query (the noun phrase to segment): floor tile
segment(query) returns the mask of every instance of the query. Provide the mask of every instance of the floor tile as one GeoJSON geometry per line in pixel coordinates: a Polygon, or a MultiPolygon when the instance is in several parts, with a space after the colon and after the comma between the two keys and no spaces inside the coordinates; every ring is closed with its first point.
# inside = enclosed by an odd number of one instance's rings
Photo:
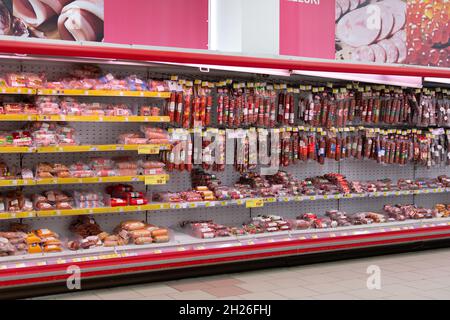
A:
{"type": "Polygon", "coordinates": [[[318,294],[318,292],[309,289],[298,287],[294,288],[288,288],[275,290],[271,291],[274,293],[290,299],[300,299],[306,297],[310,297],[318,294]]]}
{"type": "Polygon", "coordinates": [[[270,284],[271,284],[273,289],[276,288],[282,288],[303,287],[307,287],[313,283],[309,281],[308,282],[307,277],[297,277],[293,278],[272,279],[265,281],[270,284]]]}
{"type": "Polygon", "coordinates": [[[381,298],[393,295],[388,293],[381,290],[377,290],[377,289],[370,290],[366,288],[367,289],[363,289],[348,291],[345,292],[348,294],[354,296],[360,299],[365,299],[369,300],[373,298],[381,298]]]}
{"type": "Polygon", "coordinates": [[[410,281],[407,285],[414,288],[425,290],[429,290],[443,288],[448,286],[448,284],[439,282],[440,281],[423,280],[420,280],[416,281],[410,281]]]}
{"type": "Polygon", "coordinates": [[[116,289],[111,289],[101,290],[95,291],[95,295],[97,295],[100,299],[105,300],[131,300],[140,298],[144,297],[142,295],[132,290],[128,289],[125,286],[124,288],[116,289]]]}
{"type": "Polygon", "coordinates": [[[404,295],[398,295],[387,297],[385,298],[388,300],[432,300],[430,299],[419,295],[411,294],[406,294],[404,295]]]}
{"type": "Polygon", "coordinates": [[[340,292],[344,292],[349,289],[346,288],[346,287],[339,285],[335,283],[325,283],[321,284],[313,284],[305,287],[321,294],[334,294],[340,292]]]}
{"type": "Polygon", "coordinates": [[[175,299],[167,295],[160,294],[158,295],[152,295],[137,299],[135,300],[175,300],[175,299]]]}
{"type": "Polygon", "coordinates": [[[322,274],[324,275],[313,275],[305,278],[308,282],[318,284],[325,283],[329,283],[336,282],[341,279],[338,279],[336,278],[331,275],[327,274],[322,274]]]}
{"type": "Polygon", "coordinates": [[[147,297],[155,295],[164,295],[169,293],[173,293],[180,292],[176,289],[168,286],[169,285],[161,284],[151,284],[147,285],[142,285],[134,286],[130,289],[145,297],[147,297]]]}
{"type": "Polygon", "coordinates": [[[286,300],[286,297],[283,296],[269,291],[259,291],[261,292],[251,293],[240,295],[241,298],[245,300],[286,300]]]}
{"type": "Polygon", "coordinates": [[[365,278],[358,278],[343,280],[338,281],[333,283],[333,284],[344,287],[348,289],[352,289],[354,290],[359,289],[363,289],[367,288],[367,277],[363,277],[365,278]]]}
{"type": "Polygon", "coordinates": [[[250,293],[250,291],[244,289],[236,286],[230,285],[231,286],[214,287],[206,289],[203,289],[203,291],[212,295],[216,297],[220,297],[235,296],[250,293]]]}
{"type": "Polygon", "coordinates": [[[256,293],[259,292],[268,290],[268,291],[276,289],[280,289],[282,288],[278,286],[266,281],[259,281],[255,282],[246,282],[239,284],[235,285],[250,292],[256,293]]]}
{"type": "Polygon", "coordinates": [[[218,275],[164,282],[133,285],[106,289],[80,291],[64,294],[36,297],[41,300],[68,299],[73,300],[78,299],[89,300],[93,299],[112,300],[138,299],[147,300],[180,299],[205,300],[263,300],[282,299],[326,300],[343,299],[347,300],[364,299],[397,299],[426,300],[431,299],[450,300],[450,249],[436,250],[417,252],[314,264],[218,275]],[[369,276],[366,272],[369,265],[378,265],[381,269],[381,290],[369,290],[366,283],[369,276]]]}
{"type": "Polygon", "coordinates": [[[323,294],[311,297],[315,300],[358,300],[358,298],[354,296],[344,293],[332,293],[328,294],[323,294]]]}
{"type": "Polygon", "coordinates": [[[176,300],[213,300],[217,297],[201,290],[193,290],[191,291],[187,291],[176,293],[174,293],[166,294],[170,297],[176,300]]]}
{"type": "Polygon", "coordinates": [[[213,287],[219,287],[226,286],[230,286],[244,283],[243,281],[233,278],[229,277],[231,278],[223,279],[211,280],[201,281],[213,287]]]}
{"type": "Polygon", "coordinates": [[[206,289],[208,288],[212,288],[213,286],[205,282],[200,281],[198,280],[194,280],[196,281],[190,280],[192,281],[180,281],[172,282],[168,283],[168,286],[181,292],[187,291],[200,290],[206,289]]]}
{"type": "Polygon", "coordinates": [[[427,297],[431,299],[438,300],[450,300],[450,290],[440,289],[435,289],[431,290],[422,290],[420,294],[422,296],[427,297]]]}

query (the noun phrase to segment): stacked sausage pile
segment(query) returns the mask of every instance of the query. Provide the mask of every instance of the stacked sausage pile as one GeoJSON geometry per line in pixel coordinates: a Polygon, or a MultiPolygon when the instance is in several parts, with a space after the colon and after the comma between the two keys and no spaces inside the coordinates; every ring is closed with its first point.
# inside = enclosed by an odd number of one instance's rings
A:
{"type": "Polygon", "coordinates": [[[399,0],[386,0],[377,2],[364,0],[338,0],[336,3],[336,18],[338,21],[336,27],[336,36],[341,42],[350,48],[352,60],[364,62],[391,63],[401,63],[405,62],[407,54],[405,26],[406,20],[406,2],[399,0]]]}

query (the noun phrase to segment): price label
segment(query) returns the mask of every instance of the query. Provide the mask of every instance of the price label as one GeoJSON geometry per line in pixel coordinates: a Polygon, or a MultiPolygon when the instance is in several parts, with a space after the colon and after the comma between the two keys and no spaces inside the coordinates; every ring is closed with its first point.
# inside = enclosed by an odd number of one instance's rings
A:
{"type": "Polygon", "coordinates": [[[263,199],[251,199],[246,201],[246,208],[255,208],[262,207],[264,206],[264,202],[263,199]]]}
{"type": "Polygon", "coordinates": [[[146,176],[145,179],[145,185],[159,185],[166,184],[167,181],[166,180],[165,176],[157,175],[153,176],[146,176]]]}
{"type": "Polygon", "coordinates": [[[158,145],[150,145],[146,146],[139,146],[138,149],[138,154],[159,154],[160,150],[160,146],[158,145]]]}

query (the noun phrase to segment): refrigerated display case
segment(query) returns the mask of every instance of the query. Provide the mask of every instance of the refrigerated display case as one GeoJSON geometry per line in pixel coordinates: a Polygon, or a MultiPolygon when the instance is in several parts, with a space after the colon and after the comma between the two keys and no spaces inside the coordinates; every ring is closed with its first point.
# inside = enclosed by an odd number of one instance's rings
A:
{"type": "MultiPolygon", "coordinates": [[[[349,253],[367,254],[401,248],[411,249],[446,242],[450,234],[449,177],[449,84],[423,81],[422,77],[450,78],[448,69],[407,66],[371,65],[288,58],[257,58],[219,54],[101,45],[53,44],[7,40],[0,42],[0,78],[29,81],[29,75],[40,76],[41,83],[32,87],[6,79],[0,88],[1,114],[0,156],[3,171],[0,183],[3,207],[0,213],[1,246],[0,269],[0,293],[3,298],[65,291],[69,266],[80,268],[84,288],[159,279],[186,277],[205,272],[225,272],[242,268],[262,267],[290,261],[305,262],[311,257],[342,257],[349,253]],[[238,137],[269,129],[281,138],[279,147],[272,151],[282,170],[259,176],[260,165],[248,165],[253,152],[248,143],[244,163],[217,166],[207,163],[208,154],[200,152],[204,162],[183,162],[183,166],[174,165],[174,149],[182,136],[200,134],[203,148],[212,142],[206,132],[238,137]],[[192,109],[187,124],[173,114],[191,105],[176,99],[178,93],[183,97],[192,94],[192,109]],[[248,118],[258,94],[263,96],[258,117],[248,118]],[[305,149],[309,155],[302,159],[301,137],[313,139],[312,147],[305,149]],[[235,109],[221,110],[221,96],[236,103],[235,109]],[[143,222],[137,229],[127,228],[123,222],[143,222]],[[350,119],[351,101],[355,101],[356,118],[350,119]],[[315,98],[326,102],[327,113],[321,103],[314,109],[315,98]],[[94,85],[89,81],[92,69],[98,77],[94,85]],[[203,129],[190,120],[197,114],[203,129]],[[148,85],[148,78],[158,82],[163,87],[148,85]],[[117,105],[122,106],[119,113],[107,113],[117,105]],[[383,75],[370,83],[370,74],[383,75]],[[337,77],[335,73],[349,73],[352,77],[337,77]],[[152,233],[159,229],[163,239],[152,233]],[[417,105],[411,105],[411,99],[418,99],[417,105]]],[[[197,152],[187,147],[183,154],[184,159],[197,152]]],[[[257,138],[258,149],[268,141],[257,138]]]]}

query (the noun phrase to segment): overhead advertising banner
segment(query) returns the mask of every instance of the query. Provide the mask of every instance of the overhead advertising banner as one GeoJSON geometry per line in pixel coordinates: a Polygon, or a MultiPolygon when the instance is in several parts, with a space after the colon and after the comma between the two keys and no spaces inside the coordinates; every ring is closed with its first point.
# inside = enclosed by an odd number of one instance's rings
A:
{"type": "Polygon", "coordinates": [[[405,63],[407,55],[406,36],[405,28],[406,24],[406,14],[407,6],[406,1],[398,0],[388,0],[377,2],[365,0],[360,1],[336,0],[336,57],[339,59],[361,62],[394,63],[405,63]]]}
{"type": "Polygon", "coordinates": [[[449,24],[450,16],[450,0],[325,0],[280,0],[280,20],[279,51],[281,55],[291,55],[303,57],[335,59],[365,63],[395,63],[429,66],[450,67],[450,28],[449,24]]]}
{"type": "Polygon", "coordinates": [[[334,23],[335,11],[335,5],[334,0],[280,0],[280,14],[279,51],[281,55],[289,55],[316,58],[334,59],[335,54],[334,39],[335,27],[334,23]]]}
{"type": "Polygon", "coordinates": [[[336,31],[336,59],[351,60],[358,62],[394,63],[411,64],[429,66],[450,67],[449,58],[449,43],[450,29],[449,25],[450,9],[450,1],[446,0],[385,0],[381,1],[365,0],[336,0],[335,7],[336,31]]]}
{"type": "Polygon", "coordinates": [[[208,49],[208,0],[118,0],[107,0],[105,8],[105,42],[125,44],[132,44],[175,47],[201,49],[208,49]]]}
{"type": "Polygon", "coordinates": [[[406,61],[408,64],[425,65],[444,67],[450,67],[450,0],[427,0],[429,1],[407,0],[407,21],[406,32],[408,52],[406,61]]]}
{"type": "Polygon", "coordinates": [[[125,44],[179,47],[188,48],[207,49],[208,39],[208,0],[115,0],[0,0],[0,35],[62,40],[73,41],[89,41],[125,44]]]}
{"type": "Polygon", "coordinates": [[[14,36],[64,40],[73,41],[102,41],[104,37],[104,0],[3,0],[0,4],[0,34],[14,36]]]}

